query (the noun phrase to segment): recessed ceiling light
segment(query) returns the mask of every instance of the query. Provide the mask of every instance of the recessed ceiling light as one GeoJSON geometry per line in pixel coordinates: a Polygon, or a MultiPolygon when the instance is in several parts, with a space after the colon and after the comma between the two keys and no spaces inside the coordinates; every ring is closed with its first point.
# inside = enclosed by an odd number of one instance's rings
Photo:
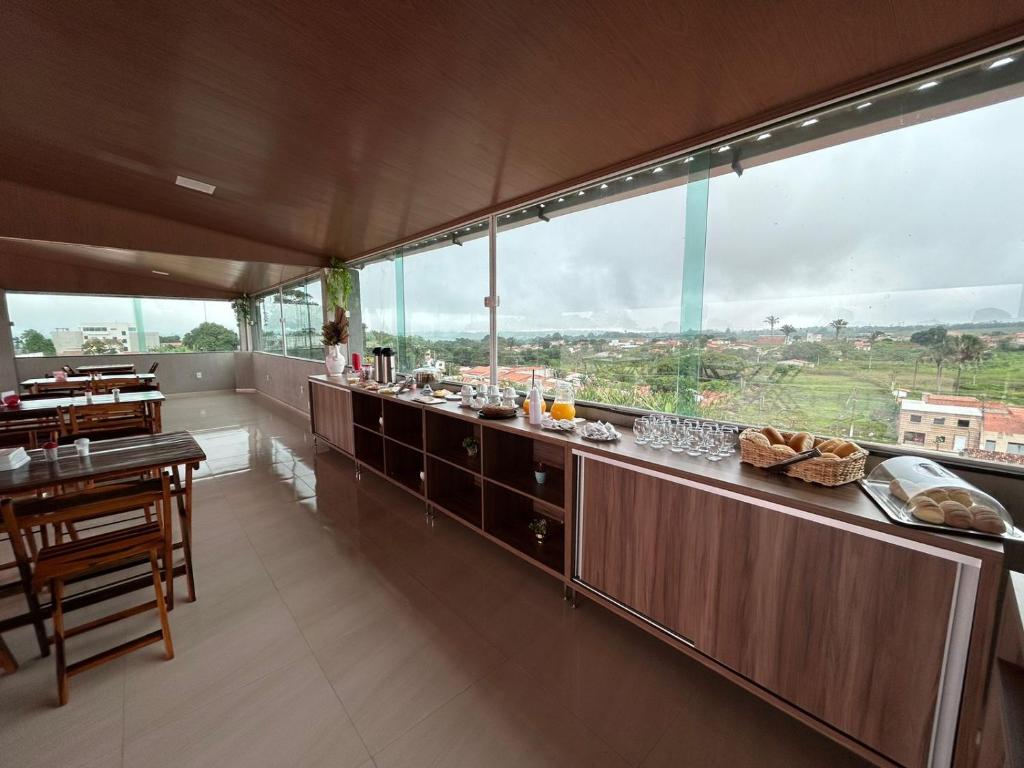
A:
{"type": "Polygon", "coordinates": [[[1007,56],[1007,57],[1000,58],[988,65],[987,69],[993,69],[1001,67],[1009,64],[1013,62],[1015,58],[1007,56]]]}
{"type": "Polygon", "coordinates": [[[820,121],[816,118],[812,118],[805,121],[801,124],[801,127],[807,127],[818,123],[820,121]]]}
{"type": "Polygon", "coordinates": [[[153,274],[164,276],[170,276],[170,273],[165,271],[155,270],[151,270],[153,274]]]}
{"type": "Polygon", "coordinates": [[[856,107],[857,110],[860,110],[865,109],[871,106],[872,102],[868,101],[861,104],[856,107]]]}
{"type": "Polygon", "coordinates": [[[762,141],[767,139],[771,137],[772,133],[763,133],[758,136],[756,140],[758,141],[762,141]]]}
{"type": "Polygon", "coordinates": [[[694,158],[693,156],[689,156],[682,162],[687,163],[693,162],[694,158]]]}
{"type": "Polygon", "coordinates": [[[929,81],[922,84],[918,86],[916,90],[921,91],[929,89],[937,86],[940,82],[932,80],[934,81],[929,81]]]}
{"type": "Polygon", "coordinates": [[[510,214],[506,214],[505,217],[506,219],[510,218],[510,214]]]}
{"type": "Polygon", "coordinates": [[[178,175],[174,184],[206,194],[213,194],[217,186],[211,184],[187,177],[178,175]]]}
{"type": "Polygon", "coordinates": [[[724,145],[717,150],[718,153],[722,153],[729,150],[731,148],[730,145],[724,145]]]}
{"type": "Polygon", "coordinates": [[[564,202],[564,197],[560,197],[559,199],[558,197],[558,202],[564,202]]]}
{"type": "Polygon", "coordinates": [[[634,177],[632,175],[625,177],[625,181],[632,181],[634,177]]]}
{"type": "Polygon", "coordinates": [[[577,195],[578,196],[584,196],[585,192],[582,190],[580,190],[577,195]]]}
{"type": "Polygon", "coordinates": [[[608,188],[608,184],[607,183],[603,183],[600,185],[600,189],[606,189],[608,188]]]}
{"type": "Polygon", "coordinates": [[[663,167],[659,166],[653,169],[652,173],[659,173],[663,171],[663,167]]]}

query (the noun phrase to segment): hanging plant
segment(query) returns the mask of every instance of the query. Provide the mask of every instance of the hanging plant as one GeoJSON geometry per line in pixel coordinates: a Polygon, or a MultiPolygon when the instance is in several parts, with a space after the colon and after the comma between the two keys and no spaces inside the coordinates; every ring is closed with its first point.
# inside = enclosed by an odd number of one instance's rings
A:
{"type": "Polygon", "coordinates": [[[244,293],[242,296],[231,301],[231,306],[239,323],[247,326],[252,324],[252,306],[250,297],[244,293]]]}
{"type": "Polygon", "coordinates": [[[336,257],[332,257],[329,267],[325,271],[325,282],[327,297],[328,310],[346,309],[353,287],[351,272],[336,257]]]}

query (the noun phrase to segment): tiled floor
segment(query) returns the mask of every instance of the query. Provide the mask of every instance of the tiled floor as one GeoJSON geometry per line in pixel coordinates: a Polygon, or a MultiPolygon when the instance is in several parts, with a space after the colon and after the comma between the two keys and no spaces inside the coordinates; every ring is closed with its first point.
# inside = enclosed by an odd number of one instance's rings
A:
{"type": "MultiPolygon", "coordinates": [[[[839,767],[861,765],[855,757],[596,605],[566,606],[558,583],[446,518],[428,526],[419,503],[367,472],[357,483],[351,463],[335,453],[315,454],[303,419],[257,396],[224,393],[170,399],[165,410],[165,430],[192,429],[209,456],[195,489],[197,603],[180,602],[170,617],[177,658],[167,663],[156,645],[72,680],[70,705],[56,708],[52,659],[38,660],[30,631],[13,632],[7,639],[24,666],[16,675],[0,679],[0,763],[13,766],[185,767],[328,766],[357,768],[535,766],[839,767]]],[[[123,625],[72,645],[72,659],[137,630],[123,625]]]]}

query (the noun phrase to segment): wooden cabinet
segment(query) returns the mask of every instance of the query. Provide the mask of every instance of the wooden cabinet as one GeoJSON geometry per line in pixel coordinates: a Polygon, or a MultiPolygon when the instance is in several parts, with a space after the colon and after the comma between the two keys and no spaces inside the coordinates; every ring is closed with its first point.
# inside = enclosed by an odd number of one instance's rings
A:
{"type": "Polygon", "coordinates": [[[977,579],[969,558],[806,513],[608,461],[585,458],[580,465],[575,576],[579,581],[695,645],[699,651],[791,704],[899,764],[909,766],[950,764],[977,579]]]}
{"type": "Polygon", "coordinates": [[[352,394],[347,390],[311,381],[309,385],[311,412],[312,432],[333,446],[350,455],[353,451],[352,394]]]}

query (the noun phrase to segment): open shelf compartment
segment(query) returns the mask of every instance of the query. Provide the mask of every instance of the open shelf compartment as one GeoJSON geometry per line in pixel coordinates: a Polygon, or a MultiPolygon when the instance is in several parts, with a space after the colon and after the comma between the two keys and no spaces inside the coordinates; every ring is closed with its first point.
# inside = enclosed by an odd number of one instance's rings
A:
{"type": "Polygon", "coordinates": [[[352,405],[353,423],[357,426],[377,432],[381,431],[380,421],[382,413],[381,407],[382,403],[379,397],[352,391],[352,405]]]}
{"type": "Polygon", "coordinates": [[[480,460],[481,426],[468,421],[427,410],[426,415],[426,450],[430,454],[475,473],[481,473],[480,460]],[[475,441],[477,448],[476,453],[471,456],[463,442],[468,439],[475,441]]]}
{"type": "Polygon", "coordinates": [[[563,521],[552,517],[546,507],[520,494],[511,492],[499,485],[485,480],[484,499],[484,531],[518,551],[558,573],[562,573],[564,564],[565,531],[563,521]],[[544,521],[547,529],[543,540],[539,540],[529,526],[534,521],[544,521]]]}
{"type": "Polygon", "coordinates": [[[384,439],[379,435],[363,429],[355,429],[354,434],[354,453],[356,460],[381,472],[385,472],[384,449],[384,439]]]}
{"type": "Polygon", "coordinates": [[[428,500],[478,528],[482,527],[482,493],[479,476],[428,456],[427,461],[427,494],[428,500]]]}
{"type": "Polygon", "coordinates": [[[423,475],[424,473],[423,456],[422,452],[408,447],[393,440],[386,440],[384,449],[385,459],[386,475],[393,480],[416,494],[423,495],[424,489],[423,475]]]}
{"type": "Polygon", "coordinates": [[[560,509],[564,518],[564,448],[543,441],[493,428],[486,428],[483,437],[483,472],[484,476],[560,509]],[[543,463],[546,469],[546,481],[542,484],[536,483],[534,469],[537,463],[543,463]]]}
{"type": "Polygon", "coordinates": [[[417,407],[406,405],[396,401],[384,400],[382,404],[383,426],[385,436],[417,449],[422,449],[423,445],[422,410],[417,407]]]}

